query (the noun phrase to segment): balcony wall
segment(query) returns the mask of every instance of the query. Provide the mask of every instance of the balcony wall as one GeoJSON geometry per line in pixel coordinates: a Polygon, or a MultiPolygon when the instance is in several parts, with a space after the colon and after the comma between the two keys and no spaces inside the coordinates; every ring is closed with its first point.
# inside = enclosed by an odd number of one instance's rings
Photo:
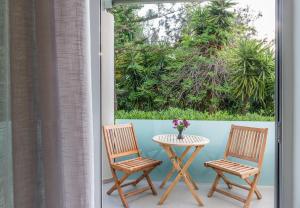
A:
{"type": "MultiPolygon", "coordinates": [[[[191,126],[183,133],[188,134],[200,135],[208,138],[210,142],[200,153],[189,169],[191,174],[196,181],[203,183],[211,183],[215,176],[213,171],[204,167],[203,164],[206,161],[222,158],[225,148],[231,124],[267,128],[269,129],[267,146],[264,159],[264,163],[260,180],[260,185],[271,186],[274,184],[274,180],[275,166],[274,162],[275,158],[275,122],[261,122],[227,121],[191,121],[191,126]]],[[[154,171],[153,171],[152,176],[153,180],[158,181],[162,180],[167,173],[171,168],[171,164],[166,154],[158,144],[152,141],[152,137],[155,135],[169,133],[177,133],[172,127],[171,121],[163,120],[117,120],[116,123],[133,123],[138,139],[138,143],[143,155],[147,157],[158,159],[163,161],[163,164],[154,171]]],[[[176,151],[181,152],[183,148],[177,148],[176,151]]],[[[236,182],[238,179],[233,178],[236,182]]]]}

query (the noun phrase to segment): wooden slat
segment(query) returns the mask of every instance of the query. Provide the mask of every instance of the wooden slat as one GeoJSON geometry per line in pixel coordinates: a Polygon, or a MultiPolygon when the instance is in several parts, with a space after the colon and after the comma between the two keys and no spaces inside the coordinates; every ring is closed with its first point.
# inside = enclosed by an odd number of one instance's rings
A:
{"type": "Polygon", "coordinates": [[[108,154],[110,161],[111,161],[116,158],[121,157],[122,157],[134,154],[139,154],[138,146],[137,145],[136,138],[133,131],[133,126],[128,124],[124,125],[104,126],[103,128],[105,141],[108,154]]]}
{"type": "Polygon", "coordinates": [[[214,168],[218,170],[222,170],[222,171],[236,175],[241,177],[242,178],[249,177],[249,175],[253,175],[259,172],[259,170],[257,167],[253,167],[245,165],[230,161],[226,160],[217,160],[215,161],[210,161],[205,163],[205,166],[214,168]]]}
{"type": "Polygon", "coordinates": [[[230,184],[239,188],[246,190],[250,190],[250,187],[249,187],[235,183],[230,181],[230,184]]]}
{"type": "Polygon", "coordinates": [[[111,155],[112,158],[117,158],[126,156],[139,153],[139,151],[135,150],[131,151],[127,151],[122,153],[114,154],[111,155]]]}
{"type": "Polygon", "coordinates": [[[115,163],[112,164],[113,167],[119,170],[126,171],[124,172],[129,172],[142,169],[149,168],[159,165],[162,162],[160,161],[154,160],[146,158],[139,157],[137,158],[131,159],[115,163]]]}
{"type": "Polygon", "coordinates": [[[143,187],[145,188],[141,188],[130,192],[125,193],[124,195],[126,198],[129,197],[139,194],[151,189],[150,187],[143,187]]]}
{"type": "Polygon", "coordinates": [[[254,162],[258,162],[260,157],[264,153],[264,149],[267,137],[267,129],[261,128],[246,127],[236,126],[232,125],[231,131],[228,142],[225,155],[225,158],[229,156],[251,161],[254,162]]]}
{"type": "Polygon", "coordinates": [[[131,137],[132,136],[128,133],[130,133],[130,129],[128,128],[124,128],[122,129],[124,132],[124,136],[125,140],[124,142],[126,151],[130,151],[130,150],[134,149],[134,146],[130,139],[131,137]]]}
{"type": "Polygon", "coordinates": [[[223,190],[218,188],[216,188],[215,191],[224,195],[232,198],[244,203],[246,202],[246,199],[243,199],[243,198],[239,196],[223,190]]]}

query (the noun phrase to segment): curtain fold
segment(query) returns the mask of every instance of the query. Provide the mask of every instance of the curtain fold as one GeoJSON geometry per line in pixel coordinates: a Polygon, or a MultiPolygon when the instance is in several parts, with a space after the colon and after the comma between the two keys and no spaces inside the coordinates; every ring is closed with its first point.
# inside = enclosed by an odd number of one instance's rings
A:
{"type": "Polygon", "coordinates": [[[92,117],[90,61],[89,50],[89,0],[30,0],[24,1],[10,0],[10,38],[11,110],[12,132],[13,176],[13,186],[14,208],[87,208],[92,207],[92,159],[90,155],[92,138],[92,117]]]}
{"type": "Polygon", "coordinates": [[[11,127],[10,104],[10,70],[9,63],[9,34],[8,29],[9,19],[8,0],[0,0],[0,29],[1,27],[0,34],[0,208],[9,208],[13,207],[13,193],[12,170],[11,133],[11,127]]]}

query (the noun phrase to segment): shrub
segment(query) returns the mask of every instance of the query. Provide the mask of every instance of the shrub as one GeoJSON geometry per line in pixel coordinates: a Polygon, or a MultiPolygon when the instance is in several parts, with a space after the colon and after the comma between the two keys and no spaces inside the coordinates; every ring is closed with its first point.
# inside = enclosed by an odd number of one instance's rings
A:
{"type": "Polygon", "coordinates": [[[181,119],[198,120],[202,120],[237,121],[274,121],[274,117],[270,116],[264,116],[257,113],[248,113],[244,115],[235,114],[231,114],[225,111],[219,111],[213,114],[206,112],[201,112],[190,109],[183,110],[176,108],[169,108],[168,110],[156,111],[143,111],[137,110],[127,111],[121,110],[116,112],[116,119],[138,119],[161,120],[170,120],[176,118],[181,119]]]}
{"type": "MultiPolygon", "coordinates": [[[[116,108],[128,116],[137,115],[143,117],[162,117],[165,113],[167,118],[172,117],[177,112],[170,112],[170,108],[191,109],[195,110],[191,113],[200,118],[216,120],[219,116],[225,119],[250,119],[247,117],[274,116],[274,110],[275,60],[273,48],[273,42],[267,43],[262,40],[257,40],[255,36],[256,29],[252,25],[261,15],[252,14],[248,8],[235,10],[234,3],[230,0],[213,0],[206,4],[193,3],[183,4],[178,7],[174,5],[170,8],[166,8],[163,4],[159,5],[157,11],[150,9],[146,14],[139,16],[140,5],[116,6],[111,11],[115,17],[115,46],[116,108]],[[159,20],[159,27],[150,22],[159,20]],[[161,29],[165,30],[166,35],[160,36],[161,29]],[[242,114],[246,117],[240,118],[237,114],[242,114]],[[199,111],[210,113],[199,113],[199,111]]],[[[188,113],[192,110],[186,110],[184,114],[188,113]]],[[[195,116],[187,114],[190,118],[195,116]]]]}

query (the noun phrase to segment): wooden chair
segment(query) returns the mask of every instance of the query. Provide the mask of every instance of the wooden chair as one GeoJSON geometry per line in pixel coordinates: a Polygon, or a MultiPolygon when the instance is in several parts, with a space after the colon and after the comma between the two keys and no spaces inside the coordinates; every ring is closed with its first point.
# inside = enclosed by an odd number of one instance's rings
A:
{"type": "Polygon", "coordinates": [[[120,197],[124,207],[128,208],[128,204],[126,198],[146,191],[151,189],[154,196],[158,194],[157,193],[154,187],[150,178],[149,173],[157,166],[161,164],[161,161],[145,158],[142,157],[138,148],[136,136],[133,128],[132,124],[127,124],[125,125],[118,125],[104,126],[103,129],[105,143],[110,166],[115,183],[107,193],[109,196],[113,191],[118,190],[120,197]],[[123,192],[122,187],[132,185],[136,185],[145,178],[147,181],[149,186],[140,189],[125,193],[123,192]],[[128,177],[132,174],[137,172],[142,172],[142,175],[138,178],[135,181],[123,184],[128,177]],[[131,155],[136,155],[136,157],[116,162],[116,159],[131,155]],[[125,174],[119,179],[117,176],[116,171],[120,171],[125,174]]]}
{"type": "Polygon", "coordinates": [[[249,208],[253,194],[254,192],[259,200],[263,197],[256,186],[260,176],[266,144],[267,138],[268,128],[257,128],[238,126],[232,125],[226,149],[224,159],[206,162],[204,166],[212,168],[215,172],[216,170],[217,175],[208,194],[208,197],[212,197],[213,193],[217,192],[242,202],[244,204],[244,208],[249,208]],[[234,186],[239,188],[244,189],[249,191],[247,198],[245,199],[239,196],[218,188],[217,187],[221,178],[230,189],[234,186]],[[244,180],[250,186],[241,185],[233,182],[229,180],[225,177],[224,173],[231,174],[239,177],[244,180]],[[246,165],[228,160],[228,157],[233,157],[252,162],[256,163],[256,167],[246,165]],[[253,181],[249,179],[253,177],[253,181]]]}

